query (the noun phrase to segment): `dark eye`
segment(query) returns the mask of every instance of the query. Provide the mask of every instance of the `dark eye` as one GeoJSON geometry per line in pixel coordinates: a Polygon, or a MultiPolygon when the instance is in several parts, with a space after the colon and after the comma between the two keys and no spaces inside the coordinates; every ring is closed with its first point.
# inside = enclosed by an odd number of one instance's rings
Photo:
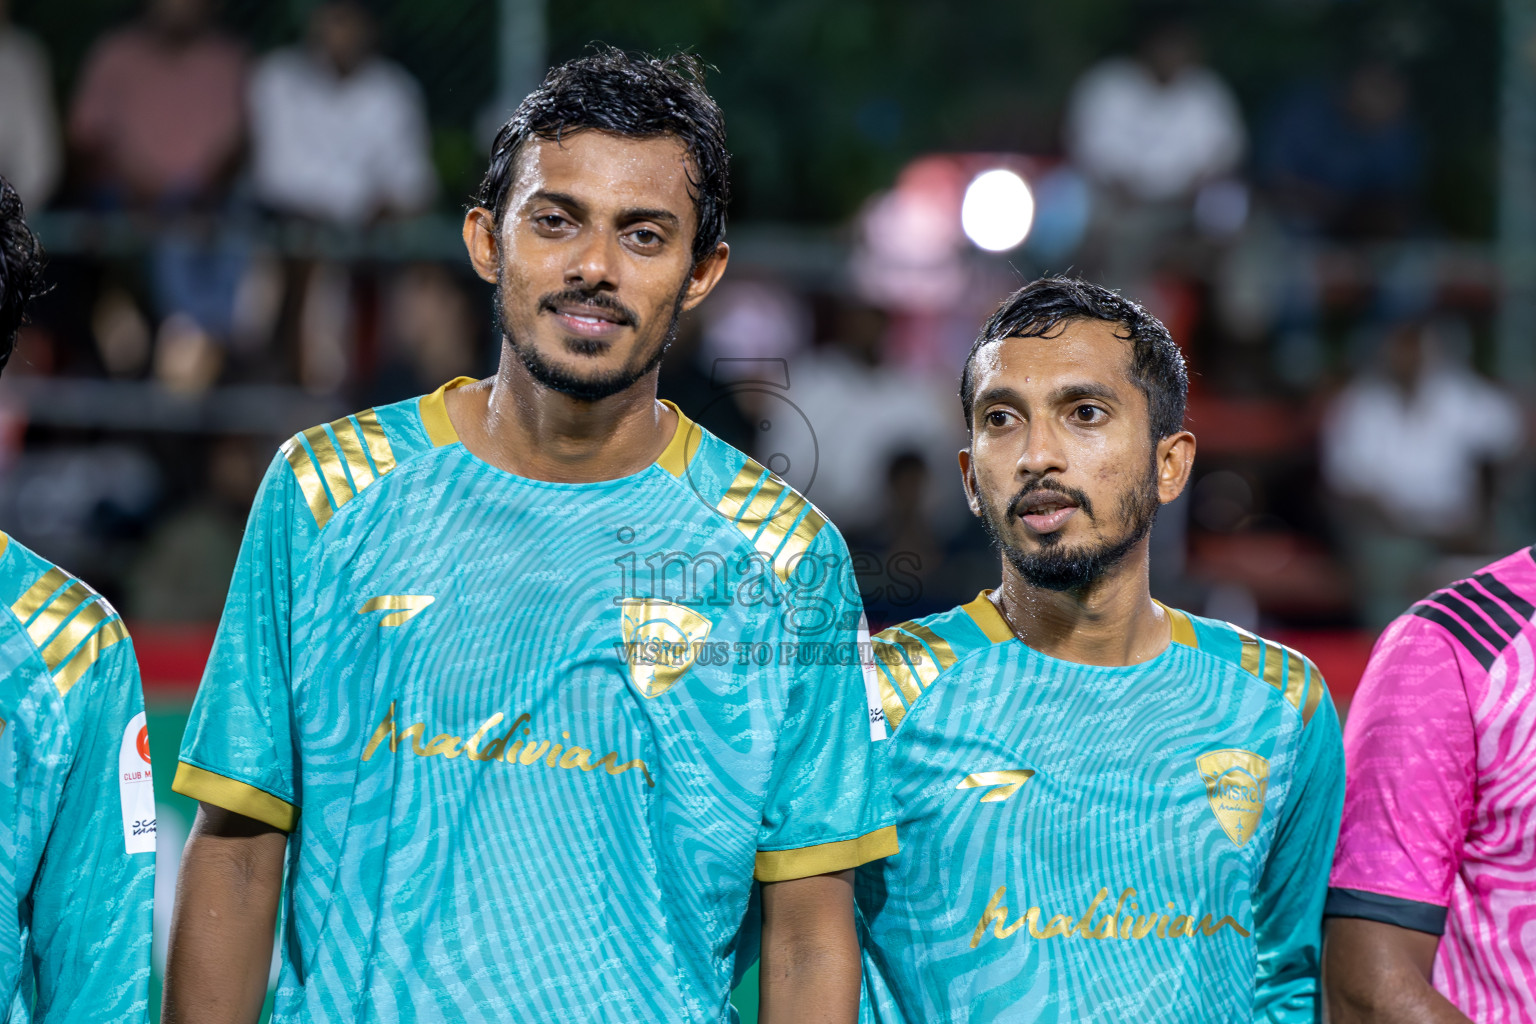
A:
{"type": "Polygon", "coordinates": [[[660,244],[662,240],[658,233],[648,228],[639,228],[629,234],[633,242],[642,247],[649,248],[660,244]]]}
{"type": "Polygon", "coordinates": [[[986,414],[985,421],[989,426],[996,427],[1001,427],[1006,425],[1007,421],[1007,413],[1001,410],[992,410],[986,414]]]}
{"type": "Polygon", "coordinates": [[[550,230],[557,230],[567,223],[566,219],[561,213],[548,213],[534,218],[534,222],[538,227],[550,230]]]}
{"type": "Polygon", "coordinates": [[[1071,415],[1078,422],[1084,424],[1092,424],[1100,422],[1108,415],[1102,408],[1092,405],[1082,405],[1075,408],[1071,415]]]}

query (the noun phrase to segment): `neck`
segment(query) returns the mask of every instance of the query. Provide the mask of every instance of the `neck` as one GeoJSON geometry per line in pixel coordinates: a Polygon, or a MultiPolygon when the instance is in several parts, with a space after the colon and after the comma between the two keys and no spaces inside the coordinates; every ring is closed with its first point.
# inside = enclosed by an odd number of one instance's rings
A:
{"type": "Polygon", "coordinates": [[[595,402],[580,401],[542,385],[531,376],[508,344],[504,344],[496,377],[447,392],[446,408],[462,443],[476,456],[499,468],[527,478],[564,483],[585,483],[620,478],[643,470],[660,456],[678,426],[677,414],[656,400],[658,372],[652,371],[626,390],[595,402]]]}
{"type": "Polygon", "coordinates": [[[1065,591],[1054,591],[1030,585],[1005,557],[1001,585],[990,597],[1017,636],[1030,648],[1057,659],[1092,665],[1121,666],[1137,664],[1157,656],[1169,645],[1171,634],[1167,615],[1150,597],[1147,541],[1145,537],[1121,562],[1086,587],[1065,591]]]}

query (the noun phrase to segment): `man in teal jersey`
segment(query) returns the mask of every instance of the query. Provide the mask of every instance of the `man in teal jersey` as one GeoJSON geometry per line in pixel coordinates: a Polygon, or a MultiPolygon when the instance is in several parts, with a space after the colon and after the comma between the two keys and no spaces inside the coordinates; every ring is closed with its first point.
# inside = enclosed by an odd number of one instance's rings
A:
{"type": "Polygon", "coordinates": [[[174,788],[202,802],[181,866],[164,1019],[209,1024],[257,1019],[278,910],[285,921],[275,1021],[730,1021],[730,987],[761,946],[764,1021],[855,1021],[861,984],[851,869],[897,849],[888,806],[877,784],[869,695],[856,647],[863,624],[842,538],[817,510],[778,478],[656,399],[657,365],[680,313],[704,299],[726,267],[724,123],[691,58],[641,59],[606,49],[553,70],[502,130],[464,236],[476,272],[493,284],[503,347],[498,375],[308,429],[281,447],[256,499],[216,643],[187,730],[174,788]]]}
{"type": "MultiPolygon", "coordinates": [[[[118,614],[94,590],[0,532],[0,706],[0,1019],[16,1024],[143,1021],[147,1017],[154,888],[155,810],[143,699],[134,651],[118,614]]],[[[42,250],[23,220],[21,202],[10,184],[0,177],[0,368],[9,360],[27,303],[41,289],[42,250]]]]}
{"type": "Polygon", "coordinates": [[[1183,359],[1164,326],[1135,303],[1084,281],[1050,277],[1016,291],[987,323],[966,364],[960,393],[972,443],[959,457],[966,497],[1002,551],[1002,586],[959,608],[883,631],[874,642],[902,852],[860,871],[857,890],[866,956],[866,1019],[881,1021],[1316,1021],[1320,919],[1343,796],[1340,727],[1320,674],[1302,655],[1234,626],[1163,607],[1148,592],[1148,536],[1156,509],[1180,495],[1190,473],[1196,439],[1182,428],[1187,381],[1183,359]]]}

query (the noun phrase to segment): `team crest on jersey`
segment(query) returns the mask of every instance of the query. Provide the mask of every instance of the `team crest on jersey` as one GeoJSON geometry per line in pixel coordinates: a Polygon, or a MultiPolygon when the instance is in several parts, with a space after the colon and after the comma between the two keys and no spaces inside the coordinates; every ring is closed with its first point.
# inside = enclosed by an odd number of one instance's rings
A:
{"type": "Polygon", "coordinates": [[[1241,847],[1252,837],[1261,819],[1266,796],[1269,771],[1268,761],[1259,755],[1240,749],[1224,749],[1201,754],[1196,761],[1197,768],[1206,785],[1208,801],[1219,823],[1235,845],[1241,847]]]}
{"type": "Polygon", "coordinates": [[[668,691],[693,664],[700,648],[710,633],[712,622],[692,610],[665,600],[632,598],[623,600],[621,629],[627,670],[634,685],[648,700],[668,691]]]}

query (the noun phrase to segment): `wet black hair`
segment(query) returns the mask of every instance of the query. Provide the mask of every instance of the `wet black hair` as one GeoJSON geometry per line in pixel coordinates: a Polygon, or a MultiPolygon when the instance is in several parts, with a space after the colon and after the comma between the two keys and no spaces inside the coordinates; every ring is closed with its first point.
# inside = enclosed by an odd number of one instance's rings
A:
{"type": "Polygon", "coordinates": [[[729,197],[729,156],[726,149],[724,115],[704,87],[706,65],[691,54],[679,53],[663,58],[630,54],[610,46],[597,46],[592,54],[551,68],[540,86],[524,99],[494,139],[489,166],[474,201],[501,218],[515,176],[519,152],[531,137],[554,141],[583,130],[601,130],[633,138],[677,137],[684,145],[692,164],[690,183],[698,223],[691,250],[695,264],[712,254],[725,235],[725,215],[729,197]]]}
{"type": "Polygon", "coordinates": [[[0,176],[0,370],[5,366],[11,355],[29,304],[42,290],[44,255],[40,242],[24,221],[22,200],[8,181],[0,176]]]}
{"type": "Polygon", "coordinates": [[[961,381],[960,394],[968,431],[972,426],[975,386],[974,362],[979,351],[988,344],[1012,337],[1046,337],[1062,325],[1073,321],[1098,320],[1118,325],[1117,335],[1131,343],[1130,378],[1147,397],[1152,438],[1155,442],[1182,429],[1188,392],[1188,375],[1184,357],[1163,323],[1136,302],[1106,288],[1075,277],[1057,276],[1039,278],[1008,296],[988,320],[967,355],[961,381]]]}

